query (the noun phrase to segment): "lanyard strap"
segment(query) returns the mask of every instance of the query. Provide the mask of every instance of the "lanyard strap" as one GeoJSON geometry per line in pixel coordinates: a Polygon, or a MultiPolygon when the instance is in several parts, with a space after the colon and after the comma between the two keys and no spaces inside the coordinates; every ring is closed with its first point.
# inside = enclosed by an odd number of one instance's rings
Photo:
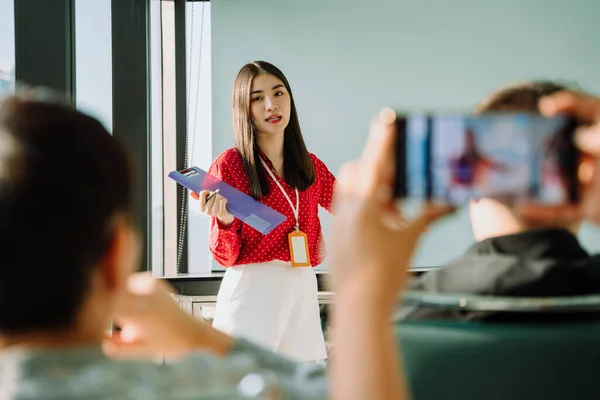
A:
{"type": "Polygon", "coordinates": [[[271,177],[275,182],[288,202],[293,211],[295,219],[295,228],[297,233],[299,230],[299,193],[297,188],[295,189],[296,199],[296,204],[295,208],[292,201],[279,181],[275,175],[268,166],[261,156],[259,157],[261,162],[263,166],[267,171],[271,177]]]}

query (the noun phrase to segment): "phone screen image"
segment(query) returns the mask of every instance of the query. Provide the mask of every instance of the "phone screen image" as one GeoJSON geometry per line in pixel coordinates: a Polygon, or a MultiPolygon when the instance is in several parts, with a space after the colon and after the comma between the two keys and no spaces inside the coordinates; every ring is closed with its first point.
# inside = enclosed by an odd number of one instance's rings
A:
{"type": "Polygon", "coordinates": [[[397,117],[398,138],[397,153],[396,197],[433,199],[453,204],[461,204],[473,199],[489,197],[511,202],[530,201],[553,204],[577,201],[578,187],[575,177],[579,158],[572,141],[575,123],[567,117],[548,118],[527,114],[476,115],[413,115],[397,117]]]}

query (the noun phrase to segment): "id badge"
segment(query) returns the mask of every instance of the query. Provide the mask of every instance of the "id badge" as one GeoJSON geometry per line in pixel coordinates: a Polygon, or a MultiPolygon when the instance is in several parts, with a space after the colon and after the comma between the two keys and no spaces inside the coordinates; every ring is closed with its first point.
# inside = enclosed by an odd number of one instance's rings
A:
{"type": "Polygon", "coordinates": [[[290,248],[291,263],[293,267],[311,267],[310,258],[308,244],[308,240],[307,236],[304,232],[300,231],[294,231],[288,235],[289,246],[290,248]]]}

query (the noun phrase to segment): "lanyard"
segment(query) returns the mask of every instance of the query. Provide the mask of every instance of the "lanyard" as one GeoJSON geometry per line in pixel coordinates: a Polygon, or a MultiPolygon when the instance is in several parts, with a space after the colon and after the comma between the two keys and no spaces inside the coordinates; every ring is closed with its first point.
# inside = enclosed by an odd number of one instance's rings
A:
{"type": "Polygon", "coordinates": [[[296,204],[295,208],[292,201],[282,186],[277,178],[262,158],[263,157],[259,157],[263,166],[267,171],[271,177],[275,182],[288,202],[292,209],[294,214],[296,224],[295,225],[295,229],[298,234],[299,231],[299,193],[297,188],[295,189],[296,197],[296,204]]]}

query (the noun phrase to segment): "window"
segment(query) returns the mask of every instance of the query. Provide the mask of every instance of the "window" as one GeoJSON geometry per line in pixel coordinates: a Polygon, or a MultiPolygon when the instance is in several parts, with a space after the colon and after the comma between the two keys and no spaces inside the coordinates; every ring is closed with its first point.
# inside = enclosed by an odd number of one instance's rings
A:
{"type": "Polygon", "coordinates": [[[96,117],[110,130],[112,126],[112,59],[111,26],[111,0],[76,0],[75,7],[76,53],[76,102],[79,109],[96,117]]]}
{"type": "Polygon", "coordinates": [[[151,162],[151,177],[152,181],[150,197],[150,210],[152,223],[151,230],[152,243],[150,243],[152,264],[151,269],[156,276],[164,275],[164,251],[163,192],[163,142],[162,138],[163,110],[162,71],[162,31],[161,24],[162,12],[160,0],[152,0],[150,7],[150,77],[151,99],[151,152],[150,156],[151,162]]]}
{"type": "Polygon", "coordinates": [[[14,88],[15,78],[15,42],[14,19],[14,0],[4,0],[0,2],[0,96],[14,88]]]}
{"type": "MultiPolygon", "coordinates": [[[[208,170],[213,158],[212,147],[212,116],[211,69],[210,2],[188,2],[186,9],[186,64],[188,71],[188,134],[189,164],[208,170]]],[[[211,272],[213,263],[212,258],[208,248],[209,240],[209,219],[200,213],[198,205],[192,200],[189,204],[188,219],[188,272],[193,273],[211,272]]]]}
{"type": "Polygon", "coordinates": [[[151,159],[152,187],[151,203],[152,211],[152,269],[154,274],[160,276],[171,276],[180,272],[193,273],[209,273],[212,269],[212,258],[208,249],[209,219],[200,213],[196,202],[192,200],[187,203],[187,192],[182,203],[180,187],[166,176],[178,166],[197,166],[207,170],[212,160],[211,119],[211,55],[210,2],[194,1],[182,2],[151,0],[151,31],[150,35],[152,110],[152,150],[151,159]],[[182,243],[182,230],[187,232],[182,243]]]}

